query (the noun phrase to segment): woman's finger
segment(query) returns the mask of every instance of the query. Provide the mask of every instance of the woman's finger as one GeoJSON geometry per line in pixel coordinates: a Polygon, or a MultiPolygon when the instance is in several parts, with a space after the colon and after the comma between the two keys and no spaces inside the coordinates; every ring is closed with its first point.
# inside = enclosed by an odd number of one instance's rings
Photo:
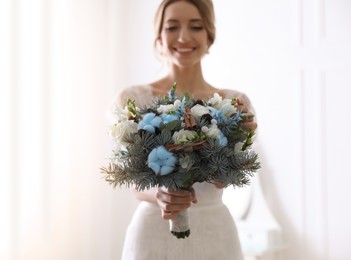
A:
{"type": "Polygon", "coordinates": [[[245,122],[244,125],[246,128],[252,131],[255,131],[257,128],[257,123],[253,121],[251,122],[245,122]]]}

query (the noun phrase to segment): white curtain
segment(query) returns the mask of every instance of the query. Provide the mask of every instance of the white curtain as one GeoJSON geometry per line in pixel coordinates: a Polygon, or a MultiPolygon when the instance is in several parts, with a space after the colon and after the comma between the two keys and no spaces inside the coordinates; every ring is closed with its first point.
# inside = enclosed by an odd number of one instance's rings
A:
{"type": "Polygon", "coordinates": [[[85,1],[75,0],[0,0],[0,110],[1,115],[0,142],[1,162],[0,175],[0,259],[6,260],[73,259],[118,259],[126,226],[136,203],[127,190],[113,190],[102,178],[99,168],[106,163],[110,150],[105,112],[118,88],[114,82],[118,76],[117,67],[118,25],[120,1],[96,0],[85,1]]]}

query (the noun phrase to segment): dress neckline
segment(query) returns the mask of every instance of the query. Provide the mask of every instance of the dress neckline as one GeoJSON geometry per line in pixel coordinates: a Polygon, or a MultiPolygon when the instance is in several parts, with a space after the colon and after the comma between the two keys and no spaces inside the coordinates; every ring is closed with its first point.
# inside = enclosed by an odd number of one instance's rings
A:
{"type": "MultiPolygon", "coordinates": [[[[228,96],[233,97],[233,95],[238,94],[239,92],[235,90],[227,89],[215,89],[218,91],[215,91],[206,97],[202,98],[195,96],[191,95],[195,98],[202,99],[208,99],[212,97],[213,97],[214,94],[217,93],[223,98],[228,98],[228,96]],[[233,93],[230,93],[231,92],[233,93]]],[[[161,97],[167,94],[169,92],[167,92],[163,94],[155,94],[153,90],[155,88],[150,84],[145,84],[144,87],[147,88],[149,94],[153,97],[161,97]]],[[[177,93],[183,95],[186,93],[177,93]]],[[[192,94],[191,92],[190,94],[192,94]]]]}

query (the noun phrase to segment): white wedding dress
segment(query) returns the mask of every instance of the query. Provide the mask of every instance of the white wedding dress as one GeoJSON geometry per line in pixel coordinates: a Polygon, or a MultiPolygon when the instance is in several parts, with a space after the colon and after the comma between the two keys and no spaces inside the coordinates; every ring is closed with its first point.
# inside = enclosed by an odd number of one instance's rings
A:
{"type": "MultiPolygon", "coordinates": [[[[222,196],[223,190],[216,188],[213,184],[205,183],[194,183],[194,188],[198,199],[198,203],[193,205],[188,209],[190,222],[191,235],[185,239],[178,239],[170,233],[169,226],[169,221],[161,219],[161,211],[157,204],[150,203],[144,201],[140,203],[128,227],[124,243],[122,258],[124,260],[234,260],[242,260],[243,256],[234,221],[229,211],[222,201],[222,196]]],[[[135,100],[138,106],[149,105],[153,98],[151,87],[147,85],[143,86],[137,86],[129,88],[120,96],[121,100],[126,100],[126,98],[131,98],[135,100]]],[[[228,96],[233,97],[233,93],[238,95],[238,92],[229,91],[228,96]]]]}

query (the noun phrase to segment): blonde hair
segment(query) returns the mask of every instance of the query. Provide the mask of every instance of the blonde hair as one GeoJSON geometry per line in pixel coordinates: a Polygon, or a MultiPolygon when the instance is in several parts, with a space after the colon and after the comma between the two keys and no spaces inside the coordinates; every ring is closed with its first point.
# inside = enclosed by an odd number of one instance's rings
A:
{"type": "Polygon", "coordinates": [[[159,39],[163,27],[164,13],[166,8],[171,4],[177,2],[184,1],[194,5],[198,10],[200,14],[204,24],[204,28],[206,29],[211,46],[214,43],[216,31],[215,24],[215,18],[214,9],[213,5],[212,0],[163,0],[159,6],[155,16],[154,24],[155,34],[155,38],[154,45],[156,49],[158,39],[159,39]]]}

